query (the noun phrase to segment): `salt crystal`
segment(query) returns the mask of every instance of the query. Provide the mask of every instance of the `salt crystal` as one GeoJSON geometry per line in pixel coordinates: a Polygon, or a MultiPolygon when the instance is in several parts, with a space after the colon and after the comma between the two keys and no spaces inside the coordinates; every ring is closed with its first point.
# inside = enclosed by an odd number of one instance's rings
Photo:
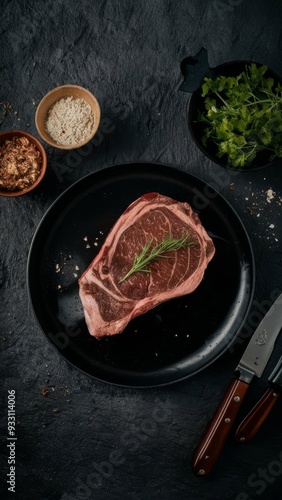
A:
{"type": "Polygon", "coordinates": [[[53,104],[48,113],[45,125],[47,130],[53,139],[60,144],[68,146],[74,146],[86,140],[90,135],[95,121],[94,114],[90,105],[90,104],[83,99],[70,96],[61,99],[53,104]]]}
{"type": "Polygon", "coordinates": [[[270,188],[271,189],[268,189],[266,193],[267,195],[267,202],[270,203],[271,203],[271,201],[275,196],[275,195],[274,191],[270,188]]]}

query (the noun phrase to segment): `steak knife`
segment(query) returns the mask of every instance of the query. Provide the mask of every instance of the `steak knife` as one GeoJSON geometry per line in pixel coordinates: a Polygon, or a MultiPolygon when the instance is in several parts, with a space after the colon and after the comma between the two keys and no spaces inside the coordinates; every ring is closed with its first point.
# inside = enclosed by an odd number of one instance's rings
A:
{"type": "Polygon", "coordinates": [[[259,325],[254,332],[238,365],[235,370],[234,376],[226,390],[222,399],[215,413],[207,427],[199,443],[194,452],[192,460],[192,468],[194,473],[199,476],[204,476],[211,472],[224,446],[249,387],[250,383],[255,375],[260,378],[264,370],[274,348],[275,342],[281,328],[282,322],[282,293],[281,293],[264,317],[259,325]]]}
{"type": "Polygon", "coordinates": [[[239,426],[234,437],[237,441],[244,442],[250,441],[254,437],[277,401],[282,391],[282,357],[281,357],[268,379],[270,386],[258,402],[248,414],[239,426]]]}

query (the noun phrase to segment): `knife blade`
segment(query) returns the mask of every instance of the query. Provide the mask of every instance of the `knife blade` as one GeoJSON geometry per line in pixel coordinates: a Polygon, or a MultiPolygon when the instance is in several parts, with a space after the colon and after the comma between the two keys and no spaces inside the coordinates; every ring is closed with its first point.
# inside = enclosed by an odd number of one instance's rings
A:
{"type": "Polygon", "coordinates": [[[204,476],[211,472],[224,446],[249,387],[250,383],[255,375],[260,378],[273,351],[276,339],[281,329],[282,315],[282,292],[275,301],[260,323],[253,334],[235,371],[234,376],[226,390],[221,401],[218,406],[199,443],[194,452],[192,459],[192,469],[195,474],[199,476],[204,476]]]}
{"type": "Polygon", "coordinates": [[[273,407],[280,397],[282,390],[282,358],[281,356],[278,362],[268,379],[270,386],[257,403],[240,424],[236,432],[235,437],[236,441],[247,442],[251,440],[256,434],[267,417],[273,407]]]}

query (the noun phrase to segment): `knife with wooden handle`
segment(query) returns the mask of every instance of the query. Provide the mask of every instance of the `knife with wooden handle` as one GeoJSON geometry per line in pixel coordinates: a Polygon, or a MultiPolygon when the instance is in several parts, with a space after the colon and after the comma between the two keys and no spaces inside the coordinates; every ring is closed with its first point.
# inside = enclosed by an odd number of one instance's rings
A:
{"type": "Polygon", "coordinates": [[[192,463],[192,468],[194,473],[199,476],[205,476],[211,472],[224,446],[249,387],[251,381],[254,375],[261,376],[273,351],[276,339],[280,331],[282,323],[282,293],[281,293],[264,317],[259,325],[253,334],[235,371],[235,377],[229,385],[214,415],[203,434],[201,439],[193,454],[192,463]]]}
{"type": "Polygon", "coordinates": [[[282,390],[282,357],[281,357],[268,379],[270,386],[258,402],[248,414],[239,426],[234,437],[237,441],[244,442],[250,441],[256,434],[279,398],[282,390]]]}

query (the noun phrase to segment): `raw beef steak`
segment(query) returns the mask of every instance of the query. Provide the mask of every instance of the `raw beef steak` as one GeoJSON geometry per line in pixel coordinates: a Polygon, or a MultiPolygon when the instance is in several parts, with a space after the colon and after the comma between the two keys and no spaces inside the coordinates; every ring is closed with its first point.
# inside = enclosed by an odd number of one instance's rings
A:
{"type": "Polygon", "coordinates": [[[215,251],[214,245],[200,221],[198,215],[193,212],[189,204],[181,202],[157,193],[149,193],[142,196],[132,203],[119,218],[109,233],[100,251],[88,268],[79,279],[79,292],[84,310],[85,318],[90,334],[97,338],[121,333],[129,322],[133,318],[146,312],[164,301],[193,292],[202,280],[205,270],[215,251]],[[169,253],[169,258],[159,258],[150,264],[150,272],[136,272],[124,281],[119,283],[132,266],[135,256],[140,254],[145,245],[154,238],[153,246],[161,242],[170,234],[176,239],[181,237],[184,233],[189,234],[189,239],[193,244],[169,253]]]}

